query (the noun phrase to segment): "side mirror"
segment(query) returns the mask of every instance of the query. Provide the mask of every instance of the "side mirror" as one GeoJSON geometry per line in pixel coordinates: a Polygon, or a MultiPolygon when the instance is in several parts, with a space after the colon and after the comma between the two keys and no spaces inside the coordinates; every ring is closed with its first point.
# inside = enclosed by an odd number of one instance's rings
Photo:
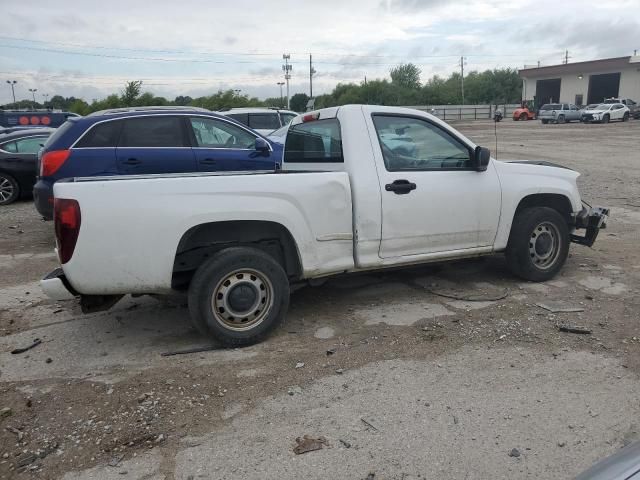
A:
{"type": "Polygon", "coordinates": [[[259,137],[255,139],[255,150],[258,151],[264,152],[265,151],[269,151],[270,147],[268,141],[263,138],[259,137]]]}
{"type": "Polygon", "coordinates": [[[475,169],[479,172],[486,171],[490,160],[490,151],[488,148],[477,146],[474,153],[474,162],[473,162],[475,169]]]}

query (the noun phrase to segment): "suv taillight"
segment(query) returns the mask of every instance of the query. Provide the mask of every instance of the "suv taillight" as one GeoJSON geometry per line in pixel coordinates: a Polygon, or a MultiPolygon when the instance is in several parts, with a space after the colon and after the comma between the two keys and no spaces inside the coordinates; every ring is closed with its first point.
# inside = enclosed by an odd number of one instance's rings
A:
{"type": "Polygon", "coordinates": [[[43,154],[40,164],[40,176],[44,177],[53,175],[64,163],[70,155],[70,150],[55,150],[43,154]]]}
{"type": "Polygon", "coordinates": [[[54,198],[54,220],[55,232],[58,250],[58,254],[61,264],[65,264],[71,259],[76,245],[81,223],[81,216],[79,204],[76,200],[68,199],[54,198]]]}

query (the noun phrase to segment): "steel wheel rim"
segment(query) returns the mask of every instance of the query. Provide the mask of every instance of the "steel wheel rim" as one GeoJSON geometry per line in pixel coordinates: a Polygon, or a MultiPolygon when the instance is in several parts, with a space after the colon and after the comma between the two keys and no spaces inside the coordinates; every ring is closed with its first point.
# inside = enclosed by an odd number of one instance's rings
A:
{"type": "Polygon", "coordinates": [[[540,222],[533,230],[529,239],[529,252],[532,263],[538,268],[542,270],[546,270],[552,267],[556,262],[559,257],[560,251],[560,245],[561,239],[559,230],[553,223],[547,222],[540,222]]]}
{"type": "Polygon", "coordinates": [[[214,318],[224,328],[235,331],[244,331],[254,328],[263,322],[273,306],[273,287],[269,279],[262,273],[252,269],[239,269],[228,274],[219,281],[212,294],[211,301],[211,306],[214,318]]]}
{"type": "Polygon", "coordinates": [[[5,177],[0,177],[0,202],[4,202],[8,200],[13,196],[14,192],[14,187],[12,183],[5,177]]]}

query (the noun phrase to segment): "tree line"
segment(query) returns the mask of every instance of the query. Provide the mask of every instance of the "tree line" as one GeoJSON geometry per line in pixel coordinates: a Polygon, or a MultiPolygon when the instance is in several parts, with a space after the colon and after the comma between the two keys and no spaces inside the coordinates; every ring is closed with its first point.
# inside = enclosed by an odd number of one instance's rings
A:
{"type": "MultiPolygon", "coordinates": [[[[315,109],[354,103],[404,106],[462,104],[462,79],[459,73],[454,73],[445,78],[435,75],[423,84],[420,69],[412,64],[403,64],[390,70],[390,79],[365,80],[360,83],[339,83],[330,93],[317,96],[315,100],[315,109]]],[[[136,106],[156,106],[169,105],[202,107],[213,111],[241,107],[285,107],[285,101],[278,96],[261,100],[232,89],[221,90],[211,95],[193,98],[181,95],[172,100],[146,92],[142,92],[143,81],[129,81],[119,94],[114,93],[101,100],[94,99],[91,103],[79,98],[56,95],[43,104],[26,100],[6,105],[5,108],[47,108],[60,109],[84,115],[100,110],[136,106]]],[[[471,71],[464,78],[464,104],[489,104],[519,103],[521,98],[521,82],[516,69],[504,68],[480,72],[471,71]]],[[[295,93],[290,100],[291,109],[300,112],[304,111],[310,97],[304,93],[295,93]]]]}

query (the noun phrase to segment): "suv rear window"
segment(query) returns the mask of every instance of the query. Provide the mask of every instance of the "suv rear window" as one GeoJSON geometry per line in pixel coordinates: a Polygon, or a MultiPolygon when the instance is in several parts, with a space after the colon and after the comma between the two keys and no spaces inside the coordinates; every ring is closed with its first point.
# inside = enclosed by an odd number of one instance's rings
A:
{"type": "Polygon", "coordinates": [[[278,113],[273,113],[261,113],[249,114],[249,127],[254,129],[275,130],[281,127],[278,113]]]}
{"type": "MultiPolygon", "coordinates": [[[[57,128],[44,144],[44,148],[47,149],[57,143],[59,139],[65,135],[77,122],[74,120],[68,120],[57,128]]],[[[60,148],[65,149],[69,147],[69,145],[60,145],[55,148],[60,148]]]]}
{"type": "Polygon", "coordinates": [[[118,139],[123,125],[123,121],[108,121],[106,122],[97,124],[90,128],[82,138],[78,142],[75,147],[81,148],[116,147],[118,143],[118,139]]]}
{"type": "Polygon", "coordinates": [[[184,147],[189,146],[185,137],[182,119],[181,117],[164,116],[143,116],[145,117],[125,120],[124,125],[118,146],[121,147],[184,147]]]}
{"type": "Polygon", "coordinates": [[[319,120],[295,125],[290,127],[287,134],[284,153],[284,163],[343,163],[344,161],[342,150],[341,133],[340,125],[337,119],[333,119],[319,120]]]}

